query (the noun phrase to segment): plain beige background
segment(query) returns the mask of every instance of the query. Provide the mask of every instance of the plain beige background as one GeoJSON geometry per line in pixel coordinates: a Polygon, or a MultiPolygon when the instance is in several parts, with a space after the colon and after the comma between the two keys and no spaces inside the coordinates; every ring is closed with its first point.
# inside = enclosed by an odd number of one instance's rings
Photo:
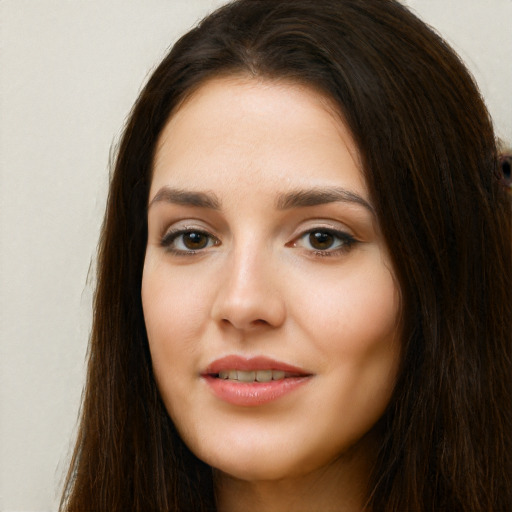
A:
{"type": "MultiPolygon", "coordinates": [[[[107,190],[109,153],[141,85],[173,41],[223,0],[4,0],[0,2],[1,29],[0,34],[0,131],[0,511],[32,511],[55,510],[72,443],[84,374],[84,362],[90,325],[91,283],[87,276],[95,251],[107,190]]],[[[512,103],[509,90],[512,83],[512,0],[410,0],[406,2],[454,46],[476,77],[494,119],[499,137],[512,144],[512,103]]]]}

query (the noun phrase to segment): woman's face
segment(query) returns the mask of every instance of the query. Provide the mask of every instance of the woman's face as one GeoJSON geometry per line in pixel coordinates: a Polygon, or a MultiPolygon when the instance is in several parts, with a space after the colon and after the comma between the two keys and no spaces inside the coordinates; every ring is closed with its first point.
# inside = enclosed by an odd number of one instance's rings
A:
{"type": "Polygon", "coordinates": [[[372,429],[388,404],[396,376],[399,356],[399,295],[386,247],[371,205],[354,142],[327,99],[306,87],[246,78],[219,78],[202,85],[173,115],[161,135],[155,157],[148,212],[149,233],[142,284],[143,308],[156,380],[168,412],[186,444],[203,462],[241,479],[266,480],[307,473],[336,463],[372,429]]]}

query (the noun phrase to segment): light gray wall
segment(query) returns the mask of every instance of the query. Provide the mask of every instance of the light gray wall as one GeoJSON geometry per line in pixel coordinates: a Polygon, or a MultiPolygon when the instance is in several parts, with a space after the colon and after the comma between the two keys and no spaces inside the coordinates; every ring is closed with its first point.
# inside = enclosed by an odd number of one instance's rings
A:
{"type": "MultiPolygon", "coordinates": [[[[3,0],[0,4],[1,27],[0,38],[0,131],[0,511],[31,511],[54,510],[69,454],[83,382],[85,354],[90,323],[91,284],[87,282],[88,270],[94,255],[106,194],[109,151],[145,78],[175,38],[223,0],[3,0]]],[[[509,89],[512,79],[510,58],[512,47],[512,0],[408,0],[408,4],[452,43],[475,74],[496,123],[499,136],[512,143],[512,110],[509,89]]]]}

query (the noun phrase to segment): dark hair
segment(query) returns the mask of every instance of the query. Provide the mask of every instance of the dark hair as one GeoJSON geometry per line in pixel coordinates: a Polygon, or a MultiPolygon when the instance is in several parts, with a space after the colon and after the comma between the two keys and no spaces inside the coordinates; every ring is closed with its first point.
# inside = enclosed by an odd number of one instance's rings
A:
{"type": "Polygon", "coordinates": [[[469,72],[443,40],[395,0],[237,0],[216,11],[178,41],[152,75],[133,108],[118,151],[99,248],[97,284],[87,378],[77,442],[61,506],[61,510],[156,511],[215,510],[211,470],[188,450],[177,434],[161,400],[153,376],[140,296],[147,232],[147,205],[155,144],[170,115],[188,95],[212,76],[239,74],[306,84],[327,95],[336,103],[359,148],[369,191],[389,250],[402,298],[403,347],[400,374],[389,406],[381,421],[384,433],[368,491],[368,508],[380,511],[503,511],[512,509],[512,328],[512,283],[511,202],[499,180],[497,152],[490,118],[469,72]]]}

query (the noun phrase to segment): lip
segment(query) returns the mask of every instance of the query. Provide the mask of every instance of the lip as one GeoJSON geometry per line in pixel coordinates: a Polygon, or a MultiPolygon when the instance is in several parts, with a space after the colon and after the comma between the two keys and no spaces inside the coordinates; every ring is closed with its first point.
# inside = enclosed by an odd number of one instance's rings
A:
{"type": "Polygon", "coordinates": [[[306,376],[311,375],[311,373],[301,368],[282,362],[263,356],[261,356],[246,358],[234,355],[230,355],[214,361],[206,368],[202,375],[211,374],[216,374],[222,371],[234,369],[244,371],[272,370],[283,371],[301,376],[306,376]]]}
{"type": "Polygon", "coordinates": [[[247,407],[259,406],[277,400],[303,386],[313,377],[312,373],[296,366],[262,356],[248,358],[232,355],[214,361],[200,374],[216,397],[232,405],[247,407]],[[230,370],[250,371],[267,370],[283,371],[291,375],[281,380],[275,380],[267,382],[259,382],[247,383],[231,380],[218,379],[219,372],[230,370]]]}

